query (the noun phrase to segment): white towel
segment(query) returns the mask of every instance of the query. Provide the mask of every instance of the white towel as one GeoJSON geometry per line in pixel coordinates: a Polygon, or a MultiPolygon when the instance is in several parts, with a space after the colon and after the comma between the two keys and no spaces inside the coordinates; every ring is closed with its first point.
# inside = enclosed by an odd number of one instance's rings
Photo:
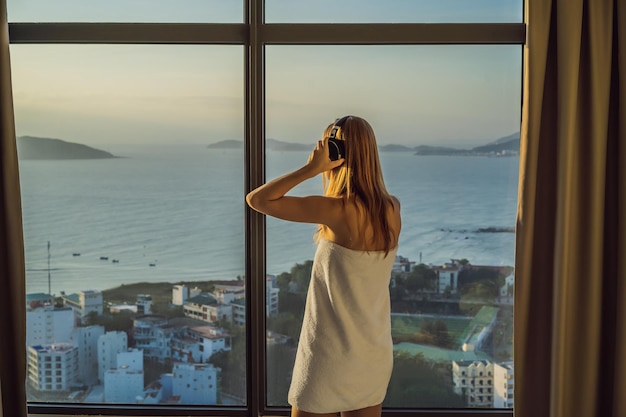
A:
{"type": "Polygon", "coordinates": [[[391,375],[393,363],[393,346],[391,336],[389,282],[397,248],[385,255],[383,251],[368,252],[352,250],[332,242],[321,239],[315,255],[303,322],[288,398],[290,404],[301,410],[317,413],[328,413],[354,410],[376,405],[383,401],[391,375]]]}

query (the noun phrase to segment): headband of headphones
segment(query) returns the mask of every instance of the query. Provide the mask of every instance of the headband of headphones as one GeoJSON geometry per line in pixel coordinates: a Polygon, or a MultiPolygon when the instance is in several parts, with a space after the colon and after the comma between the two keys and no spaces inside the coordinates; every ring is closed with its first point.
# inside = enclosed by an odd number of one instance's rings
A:
{"type": "Polygon", "coordinates": [[[336,121],[333,126],[329,137],[330,139],[334,139],[336,138],[336,134],[339,129],[348,118],[352,116],[348,115],[341,118],[336,121]]]}

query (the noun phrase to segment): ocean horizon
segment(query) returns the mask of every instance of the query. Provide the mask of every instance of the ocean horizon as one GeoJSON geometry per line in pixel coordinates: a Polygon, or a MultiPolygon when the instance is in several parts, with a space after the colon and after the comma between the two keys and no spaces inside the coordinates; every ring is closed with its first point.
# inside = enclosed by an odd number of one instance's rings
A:
{"type": "MultiPolygon", "coordinates": [[[[242,150],[209,149],[202,145],[172,146],[111,146],[107,150],[124,158],[89,160],[29,160],[20,162],[26,265],[26,293],[48,292],[48,274],[51,282],[51,293],[103,290],[129,283],[232,280],[245,275],[244,230],[244,170],[242,150]]],[[[401,199],[403,223],[398,254],[418,263],[439,264],[464,257],[475,265],[498,265],[513,266],[519,157],[449,156],[417,156],[410,153],[381,152],[381,161],[388,191],[401,199]]],[[[267,273],[276,275],[288,271],[296,264],[313,258],[315,225],[293,223],[267,218],[267,273]]],[[[274,178],[305,163],[309,151],[268,151],[266,163],[267,179],[274,178]]],[[[319,176],[298,186],[291,195],[322,194],[322,180],[319,176]]]]}

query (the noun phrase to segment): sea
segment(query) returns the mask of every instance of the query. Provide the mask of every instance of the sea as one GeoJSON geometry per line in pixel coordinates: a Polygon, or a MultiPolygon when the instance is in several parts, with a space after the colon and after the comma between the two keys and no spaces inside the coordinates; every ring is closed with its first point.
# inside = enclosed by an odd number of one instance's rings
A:
{"type": "MultiPolygon", "coordinates": [[[[26,265],[26,293],[71,293],[83,290],[103,290],[131,283],[230,280],[244,277],[245,271],[244,231],[245,227],[244,157],[242,149],[212,149],[202,145],[107,145],[104,149],[120,157],[112,159],[68,160],[20,160],[20,172],[26,265]]],[[[398,254],[414,262],[437,265],[464,258],[474,265],[494,265],[513,266],[519,163],[519,157],[453,156],[417,156],[410,152],[385,152],[380,154],[386,186],[401,201],[403,222],[398,254]]],[[[294,223],[267,218],[267,273],[276,275],[288,271],[296,264],[313,258],[315,225],[294,223]]],[[[271,179],[306,163],[308,151],[268,151],[266,158],[266,178],[271,179]]],[[[318,177],[303,182],[290,195],[322,194],[322,179],[318,177]]]]}

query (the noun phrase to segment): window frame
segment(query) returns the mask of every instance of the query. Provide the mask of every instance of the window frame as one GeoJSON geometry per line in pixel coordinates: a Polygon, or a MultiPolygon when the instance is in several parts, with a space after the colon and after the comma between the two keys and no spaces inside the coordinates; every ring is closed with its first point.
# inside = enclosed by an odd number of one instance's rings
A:
{"type": "MultiPolygon", "coordinates": [[[[266,45],[443,45],[447,44],[492,45],[504,44],[524,46],[526,42],[526,23],[403,23],[399,24],[379,23],[264,23],[265,0],[244,0],[244,23],[9,23],[9,44],[145,44],[190,45],[244,45],[244,187],[246,192],[262,184],[265,178],[265,96],[264,73],[266,45]]],[[[28,403],[28,415],[56,415],[91,414],[124,416],[155,415],[255,416],[260,415],[289,416],[289,407],[268,406],[266,401],[265,286],[266,226],[264,216],[247,208],[245,215],[246,347],[247,375],[247,406],[179,406],[137,407],[82,404],[78,406],[65,403],[28,403]]],[[[384,408],[384,417],[402,417],[412,415],[445,417],[476,416],[513,417],[513,409],[450,409],[384,408]]]]}

